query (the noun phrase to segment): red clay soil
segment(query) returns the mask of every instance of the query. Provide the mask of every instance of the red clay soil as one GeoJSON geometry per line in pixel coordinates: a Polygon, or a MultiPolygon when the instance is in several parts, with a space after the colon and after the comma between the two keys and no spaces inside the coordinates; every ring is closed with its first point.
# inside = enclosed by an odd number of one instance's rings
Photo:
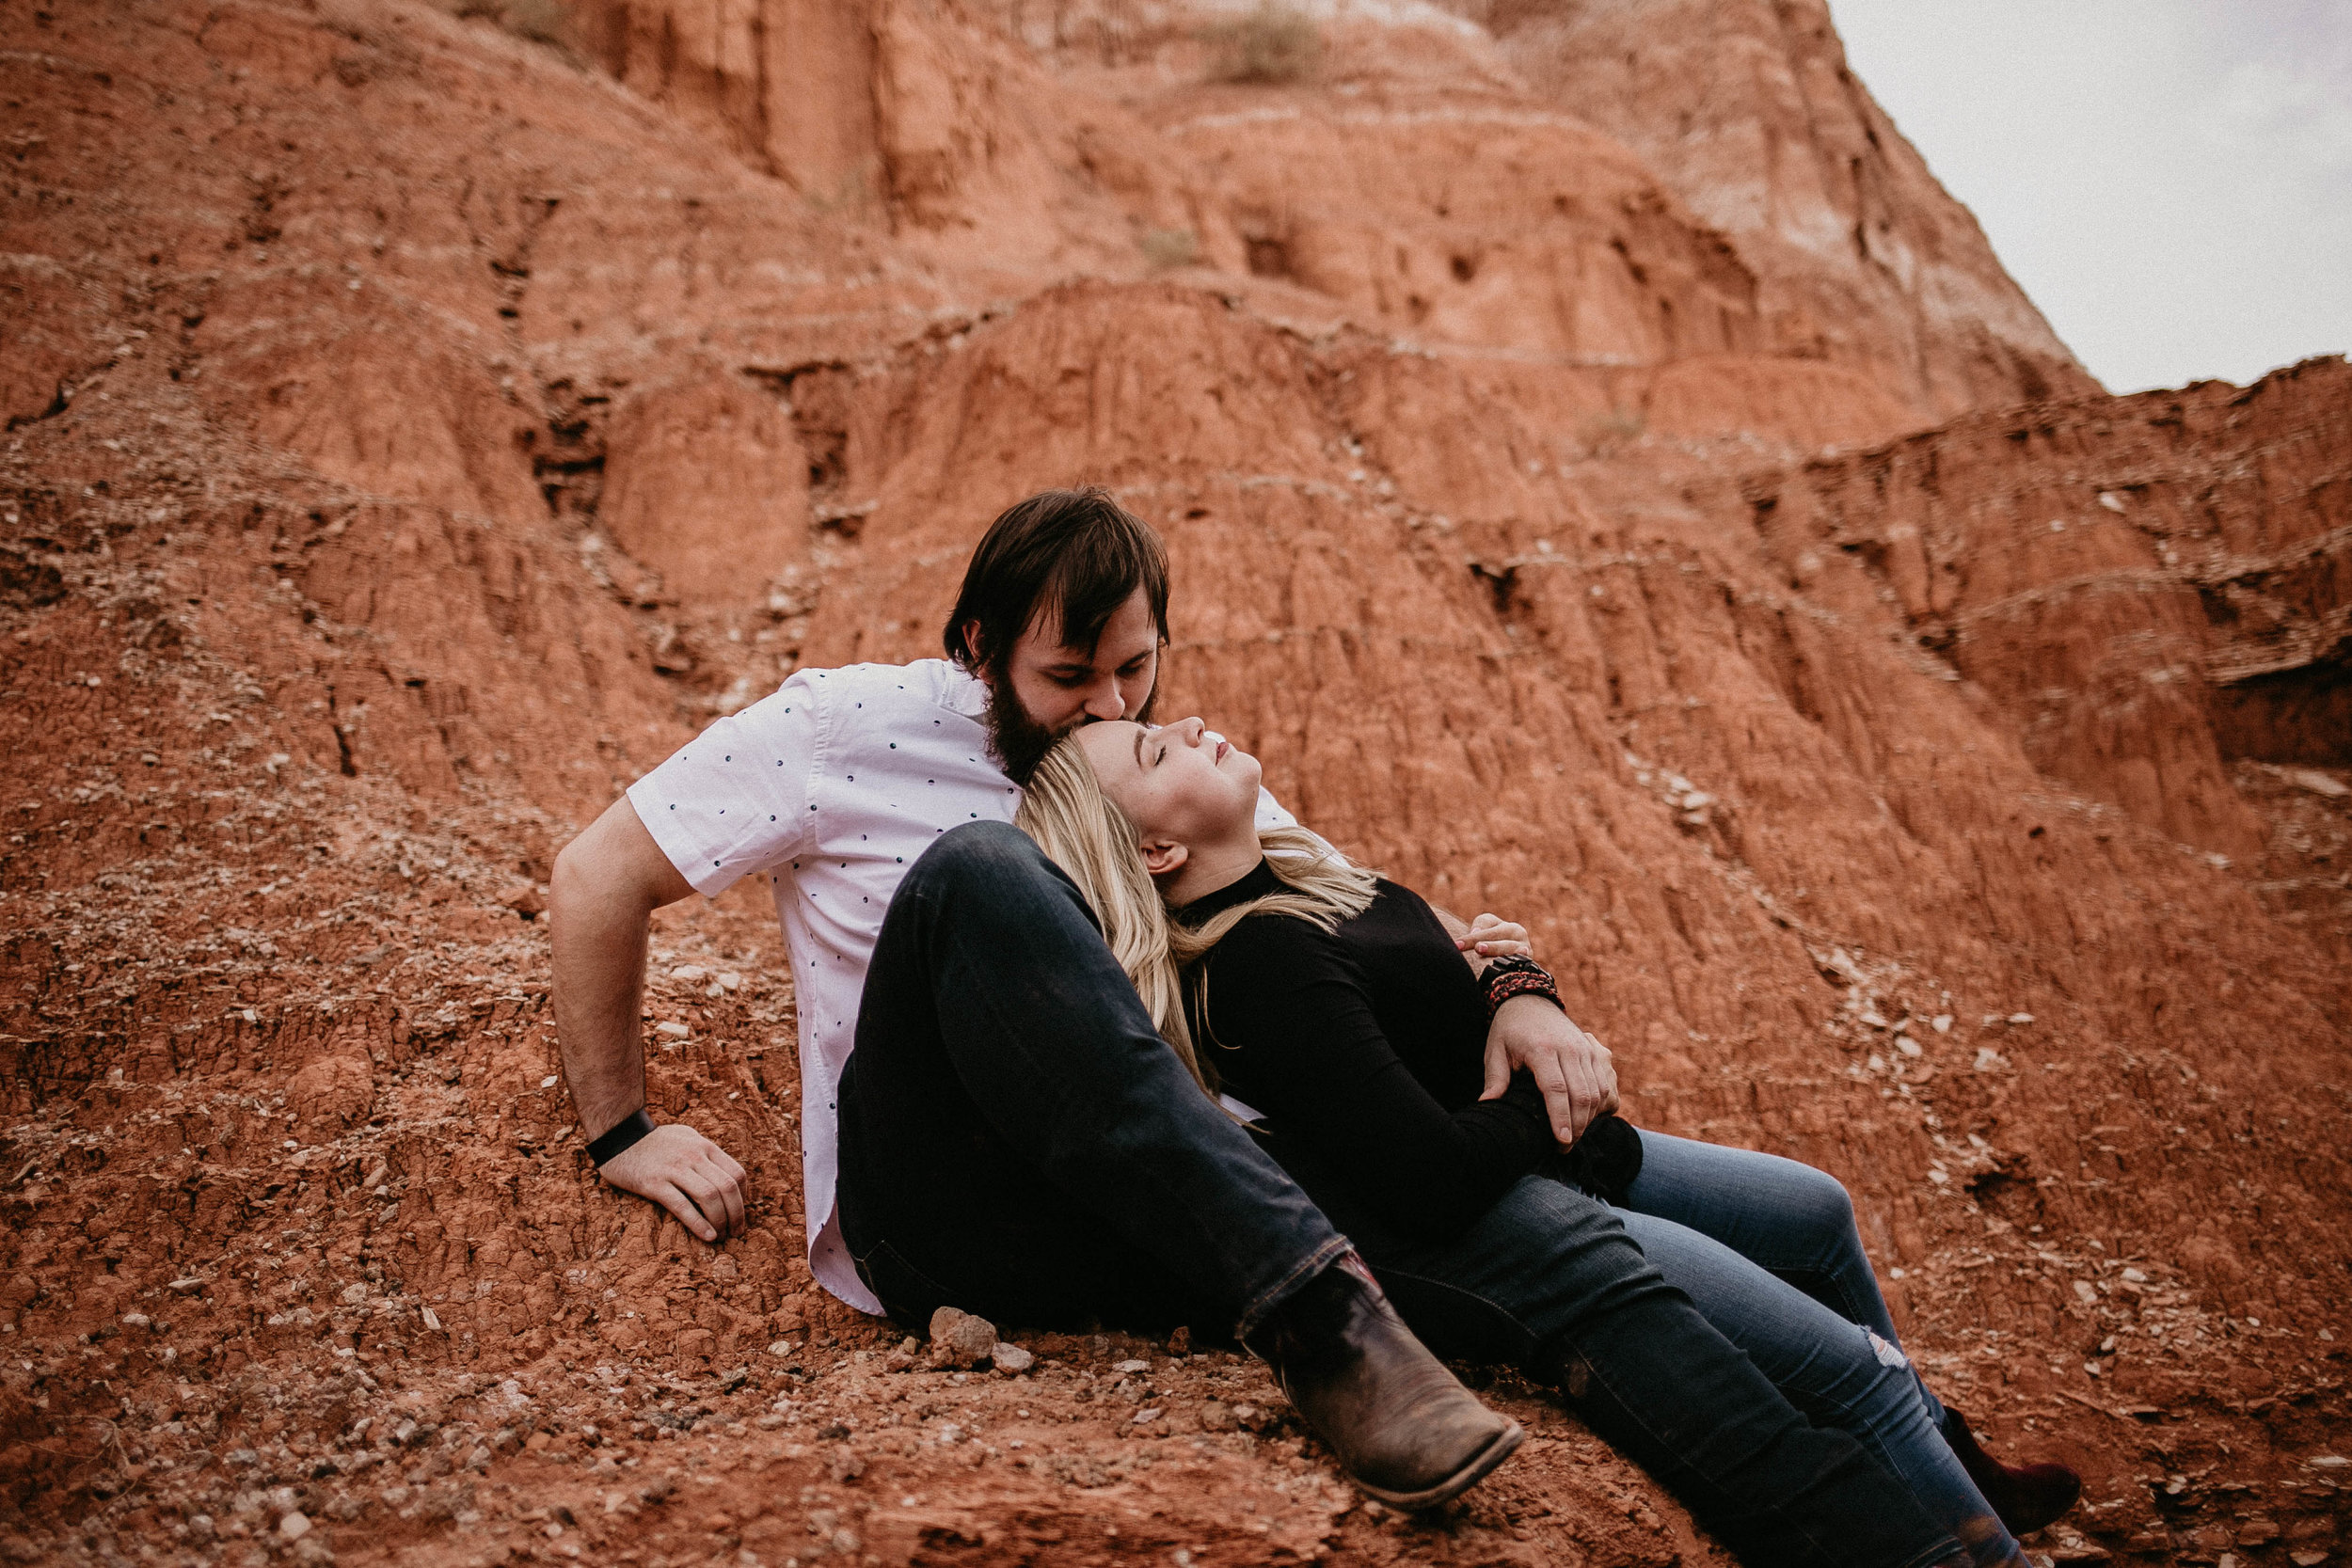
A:
{"type": "Polygon", "coordinates": [[[1251,1361],[1184,1343],[1004,1331],[1040,1356],[1028,1372],[934,1370],[813,1286],[802,1259],[793,1008],[771,914],[745,895],[663,914],[647,1011],[651,1093],[752,1168],[755,1226],[722,1252],[594,1181],[556,1073],[542,914],[552,853],[637,773],[798,665],[922,656],[985,519],[1034,487],[1099,480],[1167,531],[1179,571],[1168,696],[1263,754],[1276,790],[1328,836],[1457,909],[1524,919],[1583,1021],[1614,1048],[1637,1122],[1811,1160],[1845,1180],[1915,1355],[2004,1454],[2064,1454],[2087,1474],[2085,1506],[2028,1546],[2064,1562],[2322,1564],[2344,1555],[2347,1046],[2352,1044],[2352,371],[2317,359],[2248,387],[2104,397],[1851,75],[1820,5],[1322,7],[1314,17],[888,0],[478,5],[465,21],[408,0],[87,2],[0,9],[0,419],[1,805],[0,1555],[20,1562],[1257,1563],[1726,1563],[1680,1512],[1538,1391],[1504,1375],[1489,1391],[1536,1434],[1511,1465],[1439,1517],[1406,1521],[1351,1497],[1251,1361]]]}

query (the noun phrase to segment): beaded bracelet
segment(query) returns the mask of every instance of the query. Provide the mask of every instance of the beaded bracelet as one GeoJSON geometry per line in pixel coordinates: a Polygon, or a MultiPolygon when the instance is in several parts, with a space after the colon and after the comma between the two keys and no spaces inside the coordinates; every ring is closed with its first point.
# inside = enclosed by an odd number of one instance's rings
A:
{"type": "Polygon", "coordinates": [[[1512,956],[1491,960],[1481,977],[1490,1020],[1510,998],[1525,994],[1541,996],[1565,1010],[1555,982],[1549,973],[1529,957],[1512,956]]]}
{"type": "Polygon", "coordinates": [[[588,1144],[587,1152],[593,1163],[599,1168],[654,1131],[656,1126],[645,1110],[642,1107],[588,1144]]]}

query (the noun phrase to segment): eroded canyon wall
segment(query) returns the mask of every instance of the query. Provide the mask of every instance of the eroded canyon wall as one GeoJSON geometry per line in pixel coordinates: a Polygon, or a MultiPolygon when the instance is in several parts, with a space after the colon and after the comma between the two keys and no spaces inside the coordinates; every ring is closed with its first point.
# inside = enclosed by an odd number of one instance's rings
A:
{"type": "Polygon", "coordinates": [[[1757,274],[1773,342],[1785,352],[1868,363],[1875,377],[1931,421],[1988,404],[2078,395],[2099,389],[2000,264],[1972,214],[1947,194],[1848,65],[1825,0],[1469,0],[1465,8],[1483,15],[1505,56],[1537,90],[1626,141],[1665,177],[1699,214],[1729,236],[1757,274]]]}
{"type": "Polygon", "coordinates": [[[552,852],[642,769],[797,665],[927,654],[969,546],[999,506],[1040,485],[1100,481],[1167,532],[1180,573],[1167,693],[1261,752],[1279,792],[1334,840],[1455,906],[1526,919],[1648,1125],[1794,1154],[1838,1174],[1929,1375],[2004,1447],[2061,1445],[2090,1475],[2088,1508],[2041,1548],[2152,1562],[2338,1551],[2330,1447],[2340,1448],[2348,845],[2343,672],[2352,375],[2322,359],[2248,387],[2101,398],[1843,66],[1818,7],[1322,8],[1280,71],[1235,66],[1253,11],[1111,7],[597,3],[524,26],[391,0],[220,0],[0,15],[7,105],[0,616],[10,838],[0,860],[8,1126],[0,1460],[19,1557],[217,1553],[297,1511],[344,1558],[460,1561],[527,1547],[1078,1562],[1114,1537],[1201,1561],[1721,1561],[1668,1502],[1528,1388],[1495,1390],[1539,1437],[1456,1515],[1399,1522],[1350,1505],[1246,1364],[1125,1339],[1043,1341],[1060,1366],[1021,1381],[880,1371],[890,1335],[822,1296],[801,1263],[791,1002],[771,918],[747,896],[663,916],[648,1007],[655,1105],[716,1135],[755,1171],[754,1232],[719,1254],[594,1183],[556,1077],[541,916],[552,852]]]}

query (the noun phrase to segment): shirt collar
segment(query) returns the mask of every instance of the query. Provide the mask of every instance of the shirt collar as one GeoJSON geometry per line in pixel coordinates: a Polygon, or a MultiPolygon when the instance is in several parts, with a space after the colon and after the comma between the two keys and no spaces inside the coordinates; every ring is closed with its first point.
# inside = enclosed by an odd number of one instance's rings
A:
{"type": "Polygon", "coordinates": [[[943,693],[944,705],[968,718],[979,719],[987,712],[991,699],[991,689],[983,679],[950,662],[948,681],[943,693]]]}

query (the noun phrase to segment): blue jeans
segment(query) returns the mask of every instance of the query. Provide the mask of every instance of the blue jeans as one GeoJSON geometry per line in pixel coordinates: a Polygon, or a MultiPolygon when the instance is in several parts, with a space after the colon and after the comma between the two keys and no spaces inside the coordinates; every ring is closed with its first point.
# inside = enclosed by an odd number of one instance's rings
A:
{"type": "Polygon", "coordinates": [[[1874,1564],[1965,1568],[1973,1560],[1851,1433],[1813,1423],[1646,1256],[1629,1229],[1629,1215],[1547,1176],[1525,1177],[1463,1233],[1435,1241],[1409,1236],[1360,1209],[1301,1150],[1284,1149],[1285,1164],[1349,1231],[1406,1322],[1434,1351],[1452,1359],[1510,1363],[1563,1391],[1588,1427],[1659,1480],[1745,1563],[1831,1568],[1874,1564]]]}
{"type": "Polygon", "coordinates": [[[1850,1197],[1834,1177],[1791,1160],[1645,1132],[1641,1172],[1623,1196],[1619,1217],[1647,1258],[1813,1421],[1848,1431],[1905,1484],[1929,1513],[1964,1543],[1982,1568],[2019,1560],[2019,1549],[1942,1437],[1943,1408],[1904,1355],[1859,1237],[1850,1197]]]}
{"type": "MultiPolygon", "coordinates": [[[[954,1305],[1007,1323],[1248,1325],[1347,1246],[1320,1199],[1348,1196],[1271,1155],[1203,1095],[1155,1032],[1073,883],[1014,828],[977,822],[946,833],[911,869],[885,915],[863,996],[856,1048],[840,1083],[840,1204],[844,1237],[866,1280],[897,1320],[919,1326],[938,1305],[954,1305]]],[[[1374,1216],[1342,1221],[1414,1329],[1440,1354],[1545,1367],[1602,1436],[1645,1465],[1749,1561],[1801,1568],[1941,1568],[1965,1561],[1957,1544],[1851,1435],[1813,1425],[1643,1255],[1615,1212],[1560,1182],[1530,1176],[1465,1235],[1438,1246],[1386,1242],[1374,1216]]]]}

